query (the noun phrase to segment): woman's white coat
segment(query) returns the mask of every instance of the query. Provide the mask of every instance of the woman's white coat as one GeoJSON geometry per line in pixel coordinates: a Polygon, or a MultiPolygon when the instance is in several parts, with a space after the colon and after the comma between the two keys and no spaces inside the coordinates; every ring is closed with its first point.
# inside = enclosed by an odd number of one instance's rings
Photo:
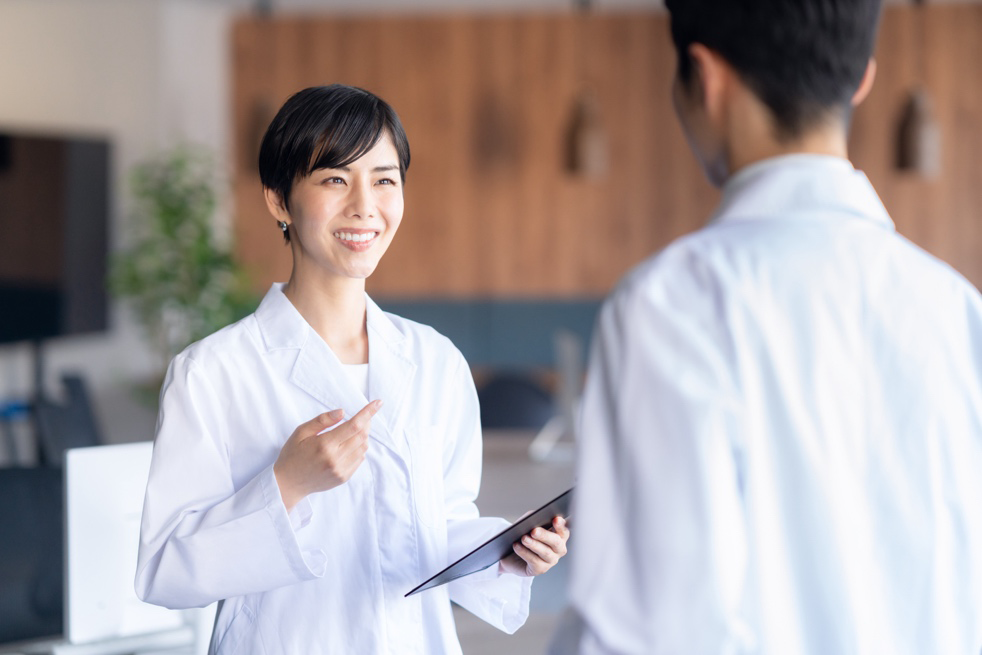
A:
{"type": "Polygon", "coordinates": [[[404,593],[507,523],[500,519],[480,518],[474,502],[479,489],[482,451],[478,403],[467,363],[449,341],[430,328],[383,312],[368,298],[369,396],[353,387],[333,353],[275,284],[254,314],[188,348],[173,361],[164,384],[142,526],[136,590],[145,601],[175,608],[202,606],[223,599],[212,640],[211,653],[460,653],[449,600],[505,631],[514,632],[527,617],[531,580],[488,570],[405,599],[404,593]],[[342,407],[349,418],[376,397],[385,403],[373,420],[367,459],[345,485],[306,497],[287,515],[271,468],[281,448],[296,426],[326,411],[342,407]]]}

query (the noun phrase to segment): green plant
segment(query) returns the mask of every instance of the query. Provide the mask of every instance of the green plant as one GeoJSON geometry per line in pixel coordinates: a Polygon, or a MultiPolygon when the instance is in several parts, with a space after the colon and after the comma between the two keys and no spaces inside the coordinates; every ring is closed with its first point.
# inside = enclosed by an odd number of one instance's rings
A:
{"type": "Polygon", "coordinates": [[[128,301],[146,332],[160,360],[161,375],[170,359],[189,344],[242,317],[255,309],[259,301],[248,289],[244,274],[229,250],[216,242],[213,225],[217,201],[217,182],[211,157],[202,151],[182,146],[142,162],[133,168],[130,179],[135,205],[131,223],[133,237],[128,248],[113,258],[109,285],[115,295],[128,301]]]}

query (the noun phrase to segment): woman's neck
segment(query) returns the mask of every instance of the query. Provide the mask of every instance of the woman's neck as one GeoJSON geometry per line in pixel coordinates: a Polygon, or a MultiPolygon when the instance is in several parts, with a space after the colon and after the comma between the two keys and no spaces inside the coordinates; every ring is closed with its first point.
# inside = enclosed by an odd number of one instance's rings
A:
{"type": "Polygon", "coordinates": [[[363,364],[368,362],[368,342],[366,320],[365,280],[346,278],[336,278],[316,280],[297,275],[295,270],[289,281],[283,288],[283,292],[306,321],[324,340],[343,364],[363,364]]]}

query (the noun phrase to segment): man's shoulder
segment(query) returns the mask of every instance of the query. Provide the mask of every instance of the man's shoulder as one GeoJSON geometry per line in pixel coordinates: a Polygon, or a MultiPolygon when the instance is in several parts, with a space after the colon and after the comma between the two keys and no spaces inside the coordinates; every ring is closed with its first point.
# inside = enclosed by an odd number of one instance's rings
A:
{"type": "Polygon", "coordinates": [[[615,293],[630,295],[656,287],[662,287],[692,280],[693,276],[711,275],[720,251],[726,248],[732,236],[728,231],[706,227],[677,238],[658,251],[650,255],[626,273],[619,283],[615,293]]]}

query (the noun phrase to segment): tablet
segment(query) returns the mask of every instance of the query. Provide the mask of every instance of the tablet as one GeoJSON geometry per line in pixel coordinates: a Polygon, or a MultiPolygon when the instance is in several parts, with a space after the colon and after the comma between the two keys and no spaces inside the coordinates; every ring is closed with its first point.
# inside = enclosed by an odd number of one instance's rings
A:
{"type": "Polygon", "coordinates": [[[442,585],[460,577],[485,569],[495,564],[508,554],[513,552],[512,545],[537,527],[550,528],[555,515],[569,518],[569,510],[573,487],[531,513],[523,517],[407,593],[406,597],[434,587],[442,585]]]}

